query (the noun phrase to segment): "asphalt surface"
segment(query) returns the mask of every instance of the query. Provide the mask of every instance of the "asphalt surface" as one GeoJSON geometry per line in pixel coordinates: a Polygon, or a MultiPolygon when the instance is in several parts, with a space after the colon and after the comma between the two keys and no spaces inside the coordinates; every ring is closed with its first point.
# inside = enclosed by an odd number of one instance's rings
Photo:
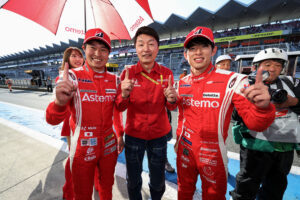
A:
{"type": "MultiPolygon", "coordinates": [[[[42,110],[46,110],[47,106],[54,98],[53,93],[44,92],[40,91],[20,90],[13,90],[13,92],[9,94],[7,89],[0,88],[0,101],[8,102],[11,103],[28,107],[42,110]]],[[[235,144],[232,137],[231,130],[231,124],[228,131],[228,137],[226,142],[227,144],[227,150],[232,152],[239,153],[239,145],[235,144]]],[[[177,125],[177,120],[178,112],[176,111],[172,111],[172,123],[173,137],[175,140],[175,136],[177,125]]],[[[298,166],[300,166],[300,159],[295,153],[293,165],[298,166]]],[[[124,115],[124,122],[126,118],[125,112],[124,115]]]]}
{"type": "MultiPolygon", "coordinates": [[[[39,141],[28,136],[36,134],[28,130],[23,130],[23,127],[19,128],[7,121],[0,120],[0,200],[19,200],[28,199],[32,200],[45,199],[61,199],[62,193],[61,189],[64,183],[64,167],[66,160],[68,154],[63,150],[63,147],[55,147],[39,141]]],[[[41,91],[15,90],[11,93],[6,89],[0,88],[0,101],[23,106],[44,111],[49,103],[53,100],[53,94],[41,91]]],[[[113,199],[128,199],[124,169],[125,167],[118,163],[115,176],[115,182],[113,190],[113,199]]],[[[163,200],[176,199],[176,185],[168,184],[163,200]]],[[[227,145],[228,151],[239,153],[239,146],[233,143],[230,128],[228,134],[227,145]]],[[[149,199],[149,192],[147,184],[147,174],[143,174],[143,187],[142,189],[143,199],[149,199]]],[[[172,121],[173,133],[175,133],[177,125],[177,111],[172,111],[172,121]]],[[[294,162],[293,166],[299,166],[300,159],[295,156],[294,162]]],[[[94,194],[95,199],[99,199],[97,193],[94,194]]]]}

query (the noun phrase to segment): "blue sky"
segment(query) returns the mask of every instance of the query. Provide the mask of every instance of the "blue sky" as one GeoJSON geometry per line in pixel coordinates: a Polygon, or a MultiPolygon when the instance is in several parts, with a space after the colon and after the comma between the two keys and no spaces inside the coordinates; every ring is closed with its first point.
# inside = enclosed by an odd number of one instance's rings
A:
{"type": "MultiPolygon", "coordinates": [[[[1,29],[0,34],[0,56],[19,52],[25,50],[36,48],[54,43],[60,43],[60,41],[68,41],[69,39],[76,40],[80,37],[84,36],[72,33],[65,34],[67,33],[60,34],[58,30],[57,35],[51,34],[48,30],[29,20],[14,13],[2,9],[0,12],[0,25],[1,29]]],[[[202,7],[211,12],[215,12],[227,3],[230,0],[148,0],[154,18],[157,22],[164,23],[172,13],[185,18],[189,17],[198,7],[202,7]]],[[[240,2],[245,5],[249,5],[256,0],[237,0],[235,1],[240,2]]],[[[78,23],[76,18],[79,14],[75,15],[73,14],[68,23],[78,23]]],[[[79,0],[68,0],[67,2],[77,1],[79,0]]]]}

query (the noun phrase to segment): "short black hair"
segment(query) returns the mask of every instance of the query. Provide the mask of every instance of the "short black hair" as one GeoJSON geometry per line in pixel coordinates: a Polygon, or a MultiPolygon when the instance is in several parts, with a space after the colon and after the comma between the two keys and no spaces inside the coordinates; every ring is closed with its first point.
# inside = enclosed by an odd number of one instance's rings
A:
{"type": "Polygon", "coordinates": [[[136,45],[137,39],[138,36],[142,34],[148,35],[154,37],[158,44],[159,47],[159,36],[157,32],[152,28],[147,26],[142,26],[144,27],[140,27],[137,31],[133,39],[134,43],[134,45],[136,45]]]}
{"type": "Polygon", "coordinates": [[[186,50],[190,48],[195,45],[200,44],[204,44],[202,45],[209,46],[209,44],[212,48],[213,50],[215,45],[209,40],[203,37],[197,37],[193,39],[187,44],[187,45],[185,49],[186,50]]]}

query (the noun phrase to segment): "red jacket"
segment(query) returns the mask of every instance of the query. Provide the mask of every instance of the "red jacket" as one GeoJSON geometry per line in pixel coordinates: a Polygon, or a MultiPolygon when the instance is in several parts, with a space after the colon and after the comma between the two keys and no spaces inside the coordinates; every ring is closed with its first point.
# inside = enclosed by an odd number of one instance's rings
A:
{"type": "Polygon", "coordinates": [[[58,106],[53,102],[48,105],[46,112],[46,121],[50,124],[55,125],[60,123],[68,117],[69,111],[71,111],[70,126],[73,134],[77,125],[81,124],[81,129],[91,126],[98,126],[102,133],[114,127],[118,136],[122,136],[123,134],[122,114],[116,109],[114,105],[118,85],[117,83],[117,76],[108,72],[99,73],[95,72],[89,67],[86,65],[82,67],[71,70],[74,72],[70,74],[70,77],[75,84],[79,86],[75,97],[65,106],[58,106]],[[70,109],[66,108],[69,106],[70,109]],[[76,99],[76,102],[73,100],[76,99]]]}
{"type": "MultiPolygon", "coordinates": [[[[129,79],[133,79],[135,82],[134,87],[130,94],[129,98],[123,99],[121,95],[121,89],[119,86],[116,102],[117,108],[121,111],[127,110],[127,118],[125,128],[125,133],[128,135],[145,140],[149,140],[161,137],[167,134],[171,129],[171,127],[167,117],[166,106],[169,110],[173,110],[177,105],[168,104],[164,95],[164,88],[168,88],[168,80],[170,75],[172,79],[173,84],[173,74],[171,70],[163,66],[156,63],[149,74],[146,72],[138,62],[137,65],[133,65],[129,67],[129,79]],[[142,72],[148,76],[148,78],[142,75],[142,72]]],[[[125,69],[120,77],[122,81],[125,77],[125,69]]]]}

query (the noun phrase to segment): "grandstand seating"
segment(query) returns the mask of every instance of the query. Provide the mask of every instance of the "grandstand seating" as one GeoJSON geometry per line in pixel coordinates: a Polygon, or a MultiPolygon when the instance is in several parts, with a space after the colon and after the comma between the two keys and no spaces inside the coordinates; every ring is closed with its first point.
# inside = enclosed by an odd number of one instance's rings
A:
{"type": "MultiPolygon", "coordinates": [[[[263,49],[271,47],[275,47],[283,49],[287,51],[295,51],[300,50],[300,43],[299,39],[300,27],[300,20],[296,20],[285,23],[279,23],[279,22],[257,26],[252,26],[244,28],[239,28],[214,32],[215,39],[232,36],[236,36],[282,30],[287,36],[269,37],[266,36],[261,38],[240,40],[231,41],[227,40],[224,42],[217,43],[218,49],[217,53],[214,59],[218,56],[222,54],[240,55],[243,54],[254,54],[263,49]],[[297,34],[291,39],[289,39],[288,35],[292,35],[293,33],[297,34]]],[[[44,70],[46,76],[50,76],[54,79],[58,74],[58,69],[62,61],[63,51],[58,52],[47,55],[37,56],[35,54],[31,57],[24,58],[17,60],[9,60],[5,62],[2,62],[0,57],[0,73],[2,73],[13,79],[26,79],[31,78],[28,74],[24,73],[25,70],[32,69],[44,70]]],[[[170,38],[160,40],[160,46],[166,46],[169,48],[162,48],[159,53],[156,60],[157,62],[170,68],[176,76],[182,73],[182,68],[189,68],[188,64],[184,58],[182,45],[177,47],[173,44],[181,44],[185,41],[185,36],[178,36],[175,38],[170,38]]],[[[111,63],[115,63],[119,65],[119,71],[123,70],[124,66],[134,64],[138,61],[133,44],[129,42],[127,42],[119,46],[115,46],[112,50],[109,61],[111,63]]]]}

